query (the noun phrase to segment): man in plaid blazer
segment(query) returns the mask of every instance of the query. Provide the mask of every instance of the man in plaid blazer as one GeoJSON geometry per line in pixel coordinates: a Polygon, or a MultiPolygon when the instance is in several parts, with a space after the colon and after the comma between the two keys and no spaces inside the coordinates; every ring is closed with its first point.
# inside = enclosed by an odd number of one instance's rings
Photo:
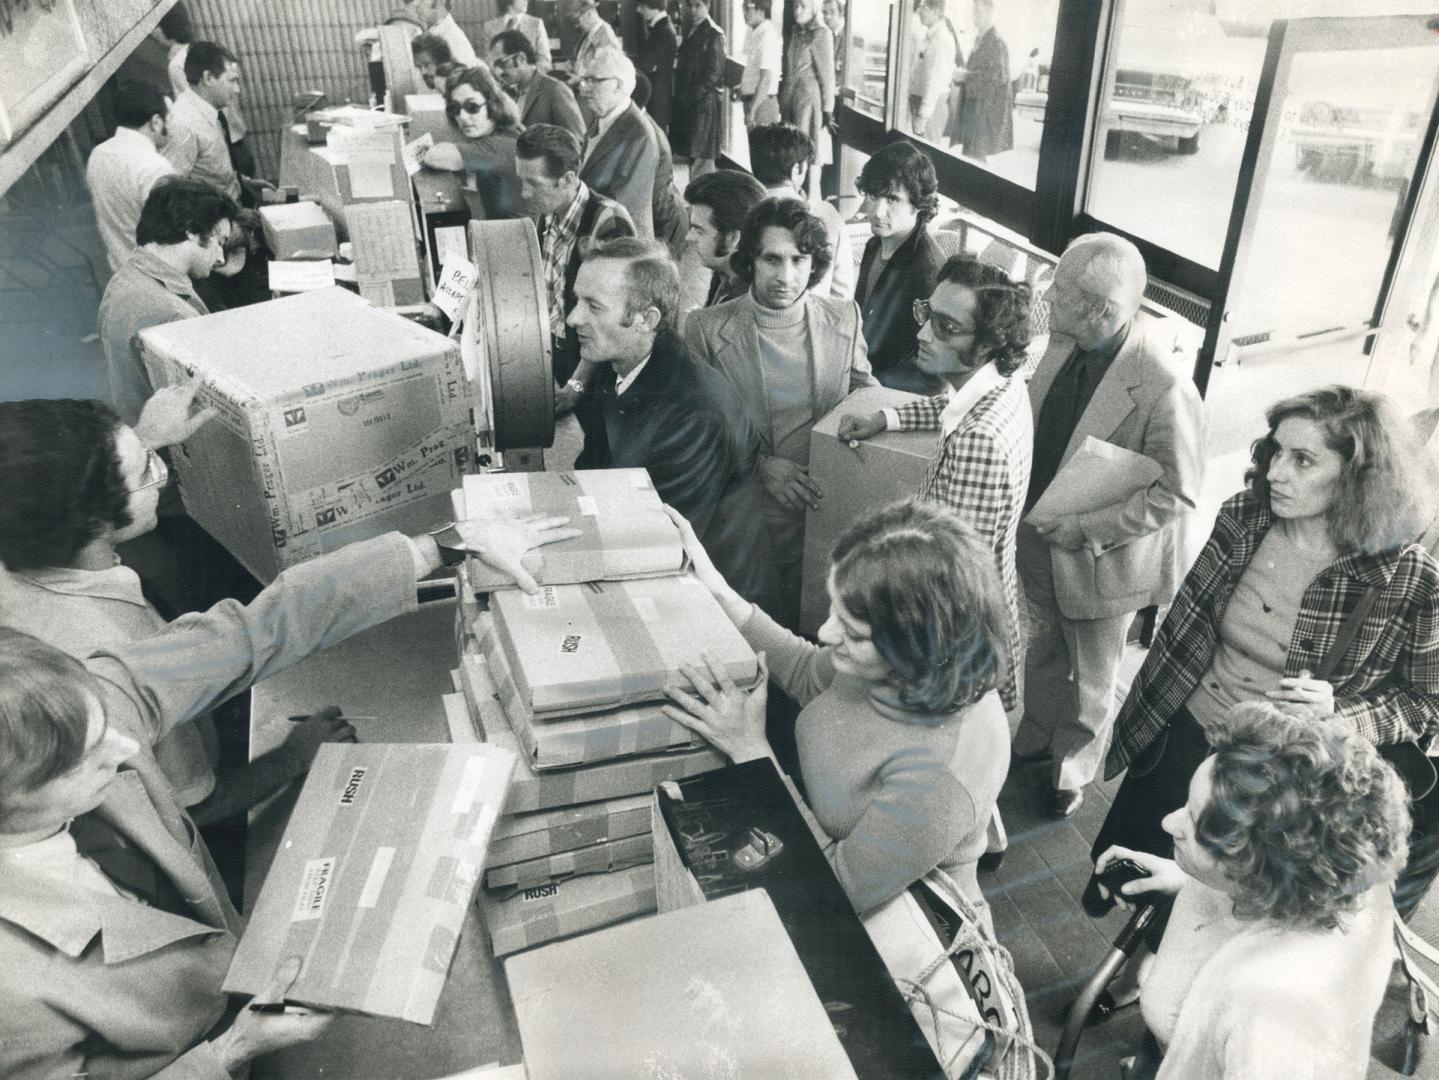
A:
{"type": "Polygon", "coordinates": [[[1031,613],[1024,682],[1025,713],[1013,742],[1017,759],[1049,759],[1056,814],[1072,816],[1103,758],[1110,727],[1115,680],[1132,614],[1147,606],[1170,602],[1186,570],[1182,538],[1186,515],[1194,509],[1201,481],[1203,437],[1202,406],[1188,370],[1176,362],[1159,327],[1138,313],[1147,279],[1142,257],[1132,243],[1112,234],[1094,233],[1076,239],[1059,260],[1050,292],[1052,338],[1030,382],[1029,394],[1035,420],[1035,453],[1016,554],[1031,613]],[[1112,504],[1058,517],[1028,514],[1072,456],[1091,437],[1151,458],[1163,471],[1154,483],[1112,504]]]}
{"type": "Polygon", "coordinates": [[[963,254],[949,259],[939,271],[937,284],[929,299],[914,305],[920,323],[917,366],[927,374],[939,376],[949,384],[948,392],[867,416],[844,416],[837,433],[840,439],[868,438],[885,430],[938,431],[942,437],[917,494],[950,506],[977,531],[993,554],[1010,617],[1009,640],[1010,664],[1000,688],[1006,710],[1018,706],[1015,670],[1021,654],[1019,590],[1015,558],[1016,535],[1030,474],[1033,428],[1025,382],[1014,374],[1022,367],[1030,337],[1030,295],[1028,287],[1010,282],[1002,271],[963,254]]]}

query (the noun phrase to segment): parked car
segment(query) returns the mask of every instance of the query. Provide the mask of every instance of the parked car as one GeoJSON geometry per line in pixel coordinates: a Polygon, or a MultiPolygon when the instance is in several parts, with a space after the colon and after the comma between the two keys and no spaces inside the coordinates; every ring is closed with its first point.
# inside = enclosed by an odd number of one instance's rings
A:
{"type": "MultiPolygon", "coordinates": [[[[1149,66],[1145,68],[1123,68],[1116,71],[1112,92],[1106,97],[1100,127],[1105,132],[1104,155],[1108,160],[1117,157],[1126,143],[1142,140],[1187,156],[1198,152],[1203,121],[1197,96],[1188,75],[1149,66]]],[[[1017,90],[1014,103],[1016,119],[1043,120],[1048,100],[1049,67],[1041,64],[1038,84],[1035,88],[1017,90]]]]}
{"type": "Polygon", "coordinates": [[[1401,114],[1394,108],[1379,104],[1369,106],[1337,105],[1321,100],[1309,100],[1300,107],[1296,120],[1288,128],[1298,169],[1312,179],[1339,183],[1400,185],[1410,177],[1418,151],[1424,117],[1414,111],[1401,114]]]}

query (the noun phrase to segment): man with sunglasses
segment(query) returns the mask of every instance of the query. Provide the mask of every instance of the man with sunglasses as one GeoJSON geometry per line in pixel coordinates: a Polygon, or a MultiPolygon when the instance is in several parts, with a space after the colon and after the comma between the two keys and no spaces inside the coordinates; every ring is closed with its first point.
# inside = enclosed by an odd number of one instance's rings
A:
{"type": "Polygon", "coordinates": [[[536,52],[525,34],[519,30],[503,30],[495,35],[489,44],[491,65],[500,83],[519,105],[522,125],[527,128],[538,123],[565,128],[582,141],[585,133],[585,123],[573,93],[565,83],[549,75],[538,65],[536,52]]]}
{"type": "Polygon", "coordinates": [[[867,439],[885,430],[938,431],[941,438],[917,494],[947,504],[973,526],[992,553],[1003,587],[1009,614],[1009,667],[999,687],[1007,710],[1018,706],[1015,669],[1021,650],[1019,591],[1015,554],[1016,536],[1030,475],[1033,428],[1024,379],[1015,375],[1024,364],[1030,339],[1030,291],[1027,285],[1012,283],[1001,270],[961,254],[943,264],[931,297],[913,302],[914,317],[919,326],[916,367],[948,384],[945,393],[867,416],[843,416],[837,433],[841,440],[867,439]]]}

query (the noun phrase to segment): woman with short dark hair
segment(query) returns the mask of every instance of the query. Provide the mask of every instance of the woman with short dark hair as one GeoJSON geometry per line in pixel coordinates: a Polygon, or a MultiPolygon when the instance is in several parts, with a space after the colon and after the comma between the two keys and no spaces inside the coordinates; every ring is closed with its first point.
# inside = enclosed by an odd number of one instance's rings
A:
{"type": "MultiPolygon", "coordinates": [[[[795,730],[801,777],[814,815],[835,844],[828,851],[837,875],[858,912],[871,911],[937,868],[951,875],[969,900],[985,912],[975,870],[1009,761],[1009,731],[996,689],[1008,670],[1008,614],[992,559],[972,529],[951,511],[934,503],[909,500],[873,511],[849,527],[835,545],[828,583],[831,609],[816,646],[783,629],[726,584],[682,517],[674,514],[696,573],[752,646],[762,653],[777,685],[801,703],[795,730]]],[[[766,682],[747,695],[725,680],[687,668],[693,690],[671,689],[667,714],[705,737],[736,761],[773,754],[765,737],[766,682]]]]}
{"type": "Polygon", "coordinates": [[[1145,1021],[1164,1054],[1157,1076],[1163,1080],[1228,1080],[1276,1076],[1358,1080],[1366,1075],[1372,1027],[1390,975],[1394,910],[1387,887],[1405,858],[1409,819],[1403,785],[1373,747],[1343,720],[1289,712],[1269,702],[1246,702],[1214,717],[1206,728],[1215,752],[1194,773],[1183,805],[1166,816],[1163,825],[1173,841],[1175,861],[1123,847],[1109,847],[1098,859],[1101,870],[1122,857],[1137,862],[1149,875],[1122,887],[1125,904],[1149,892],[1174,896],[1169,932],[1143,983],[1140,1001],[1145,1021]]]}
{"type": "Polygon", "coordinates": [[[467,202],[473,217],[481,219],[509,219],[525,217],[520,183],[515,166],[515,143],[523,128],[518,107],[485,66],[450,69],[443,81],[447,118],[461,137],[452,143],[437,143],[420,159],[426,168],[456,172],[463,175],[467,202]]]}

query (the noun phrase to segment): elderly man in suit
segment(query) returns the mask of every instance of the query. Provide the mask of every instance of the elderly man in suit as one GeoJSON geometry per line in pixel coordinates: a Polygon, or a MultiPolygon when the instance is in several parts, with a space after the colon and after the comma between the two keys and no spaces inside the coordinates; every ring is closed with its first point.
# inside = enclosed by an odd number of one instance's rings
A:
{"type": "Polygon", "coordinates": [[[1195,507],[1202,475],[1203,423],[1201,403],[1186,367],[1177,363],[1159,326],[1138,312],[1147,280],[1142,256],[1129,240],[1097,232],[1074,240],[1059,260],[1050,293],[1052,338],[1029,385],[1035,428],[1035,453],[1018,544],[1018,568],[1030,603],[1031,621],[1024,680],[1024,715],[1013,742],[1016,759],[1049,760],[1055,813],[1073,815],[1103,758],[1112,723],[1115,678],[1132,615],[1141,608],[1171,601],[1185,571],[1182,537],[1185,518],[1195,507]],[[1157,480],[1116,503],[1058,516],[1031,512],[1064,466],[1090,436],[1155,461],[1162,471],[1157,480]]]}
{"type": "Polygon", "coordinates": [[[774,552],[776,595],[766,610],[785,626],[797,626],[806,511],[817,507],[823,494],[808,475],[810,428],[855,389],[874,384],[856,303],[817,296],[810,288],[828,269],[830,244],[824,224],[797,198],[770,198],[758,204],[745,221],[731,266],[748,288],[744,296],[690,313],[684,328],[691,353],[723,372],[735,386],[761,441],[759,473],[765,491],[764,514],[774,552]]]}
{"type": "Polygon", "coordinates": [[[541,72],[548,72],[552,65],[550,34],[541,19],[528,13],[528,0],[500,0],[501,14],[483,23],[483,41],[489,45],[497,36],[507,31],[513,31],[522,34],[530,45],[534,55],[533,62],[541,72]]]}
{"type": "Polygon", "coordinates": [[[538,65],[536,51],[523,32],[516,30],[503,30],[490,41],[490,63],[499,81],[519,106],[522,125],[527,128],[537,124],[555,125],[567,130],[583,141],[586,125],[573,93],[565,83],[549,75],[538,65]]]}

